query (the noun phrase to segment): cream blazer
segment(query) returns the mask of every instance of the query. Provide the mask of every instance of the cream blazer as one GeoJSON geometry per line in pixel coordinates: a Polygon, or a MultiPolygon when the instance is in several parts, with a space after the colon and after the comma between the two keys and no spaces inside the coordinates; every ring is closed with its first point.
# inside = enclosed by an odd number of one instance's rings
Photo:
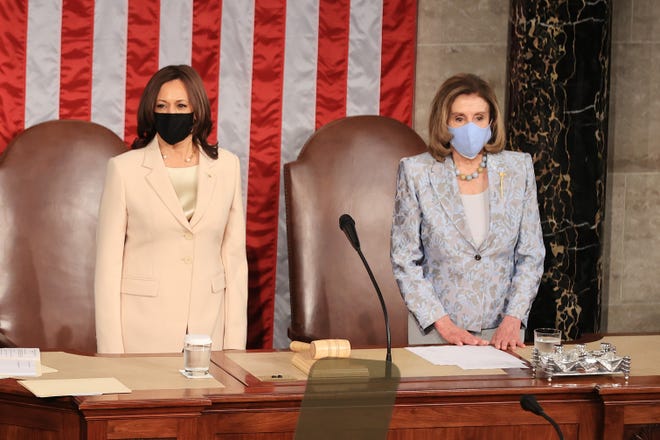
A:
{"type": "Polygon", "coordinates": [[[220,148],[218,160],[209,159],[202,151],[199,162],[197,204],[191,220],[186,219],[162,158],[155,138],[146,148],[129,151],[109,160],[99,214],[95,276],[95,304],[97,347],[99,353],[158,353],[181,352],[185,333],[211,335],[214,349],[245,349],[247,332],[247,269],[244,213],[242,203],[239,159],[233,154],[220,148]]]}

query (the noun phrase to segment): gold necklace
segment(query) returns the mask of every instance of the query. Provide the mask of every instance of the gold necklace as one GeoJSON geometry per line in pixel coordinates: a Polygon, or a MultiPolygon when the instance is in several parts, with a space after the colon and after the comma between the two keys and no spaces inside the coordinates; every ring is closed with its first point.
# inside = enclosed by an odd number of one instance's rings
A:
{"type": "Polygon", "coordinates": [[[478,178],[479,174],[483,173],[487,167],[487,155],[484,153],[481,161],[479,165],[476,170],[472,173],[468,174],[464,174],[459,171],[457,167],[455,170],[455,174],[457,178],[461,180],[468,181],[478,178]]]}

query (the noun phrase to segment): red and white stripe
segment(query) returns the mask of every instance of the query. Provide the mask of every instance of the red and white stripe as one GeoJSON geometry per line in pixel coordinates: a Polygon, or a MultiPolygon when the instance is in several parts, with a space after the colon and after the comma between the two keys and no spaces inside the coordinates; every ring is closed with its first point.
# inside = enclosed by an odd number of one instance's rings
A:
{"type": "Polygon", "coordinates": [[[318,127],[346,115],[381,114],[412,124],[416,17],[416,0],[138,0],[2,0],[0,11],[0,152],[20,130],[46,120],[61,118],[91,120],[106,126],[130,143],[135,136],[136,122],[135,113],[145,83],[158,68],[171,64],[191,64],[202,76],[211,101],[217,139],[223,147],[237,154],[241,160],[246,208],[250,278],[250,347],[285,346],[289,315],[288,274],[281,172],[283,164],[295,159],[303,143],[318,127]]]}

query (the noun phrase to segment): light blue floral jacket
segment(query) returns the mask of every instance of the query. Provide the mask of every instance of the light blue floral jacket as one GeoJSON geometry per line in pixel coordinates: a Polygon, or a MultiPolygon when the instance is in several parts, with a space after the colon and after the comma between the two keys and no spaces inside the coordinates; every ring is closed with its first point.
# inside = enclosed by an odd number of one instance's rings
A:
{"type": "Polygon", "coordinates": [[[531,157],[526,153],[505,151],[488,155],[487,169],[489,182],[489,232],[479,248],[473,242],[458,189],[453,160],[448,156],[444,162],[438,162],[428,153],[402,159],[399,165],[391,241],[391,258],[394,275],[406,305],[416,318],[421,328],[426,329],[447,313],[458,327],[474,332],[497,327],[505,314],[521,319],[525,326],[531,305],[536,295],[542,274],[545,251],[540,223],[535,180],[531,157]]]}

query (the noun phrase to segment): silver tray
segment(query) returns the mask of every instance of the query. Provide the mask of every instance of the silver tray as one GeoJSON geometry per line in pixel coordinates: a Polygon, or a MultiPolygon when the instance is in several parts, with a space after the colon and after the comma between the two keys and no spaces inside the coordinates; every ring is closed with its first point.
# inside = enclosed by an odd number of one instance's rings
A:
{"type": "Polygon", "coordinates": [[[630,375],[631,357],[618,355],[614,346],[609,343],[601,342],[599,350],[587,350],[585,344],[576,344],[572,350],[566,350],[562,344],[555,345],[554,352],[547,354],[542,354],[534,347],[532,354],[532,370],[534,377],[546,377],[549,383],[555,377],[566,377],[602,375],[623,375],[627,382],[630,375]]]}

